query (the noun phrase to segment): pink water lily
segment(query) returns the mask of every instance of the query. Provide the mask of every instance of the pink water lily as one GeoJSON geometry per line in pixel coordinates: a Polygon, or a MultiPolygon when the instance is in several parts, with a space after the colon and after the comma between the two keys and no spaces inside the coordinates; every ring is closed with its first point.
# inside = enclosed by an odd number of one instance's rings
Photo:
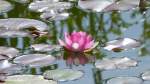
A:
{"type": "Polygon", "coordinates": [[[65,33],[65,43],[63,40],[59,39],[59,41],[60,45],[65,47],[67,50],[75,52],[87,52],[91,50],[97,46],[98,44],[98,42],[94,42],[94,41],[91,35],[89,35],[85,32],[73,32],[73,34],[72,32],[70,36],[68,33],[65,33]]]}

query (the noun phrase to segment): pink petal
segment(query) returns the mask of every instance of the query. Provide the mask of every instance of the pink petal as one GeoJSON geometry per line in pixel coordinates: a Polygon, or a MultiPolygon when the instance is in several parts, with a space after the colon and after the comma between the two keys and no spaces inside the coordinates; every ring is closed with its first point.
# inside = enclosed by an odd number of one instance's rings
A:
{"type": "Polygon", "coordinates": [[[66,46],[66,44],[64,43],[65,42],[60,39],[58,39],[59,44],[62,46],[66,46]]]}
{"type": "Polygon", "coordinates": [[[86,41],[87,43],[91,41],[92,41],[92,37],[93,36],[89,35],[86,37],[86,41]]]}
{"type": "Polygon", "coordinates": [[[86,43],[85,48],[86,49],[87,49],[91,48],[94,44],[94,40],[93,40],[90,42],[86,43]]]}
{"type": "Polygon", "coordinates": [[[65,40],[67,45],[70,46],[72,45],[72,40],[69,38],[71,38],[66,32],[65,35],[65,40]]]}

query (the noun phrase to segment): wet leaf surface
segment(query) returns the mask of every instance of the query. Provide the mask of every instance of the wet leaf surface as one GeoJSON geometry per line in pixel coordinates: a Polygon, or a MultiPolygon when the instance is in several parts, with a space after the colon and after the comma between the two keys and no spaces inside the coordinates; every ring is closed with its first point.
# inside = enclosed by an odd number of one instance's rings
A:
{"type": "Polygon", "coordinates": [[[37,1],[33,2],[29,5],[29,9],[33,11],[40,12],[44,12],[52,10],[60,10],[69,9],[71,7],[71,3],[67,2],[60,2],[49,0],[45,0],[47,1],[37,1]]]}
{"type": "Polygon", "coordinates": [[[29,65],[31,67],[38,67],[47,66],[51,64],[55,61],[55,57],[51,56],[52,55],[40,54],[29,54],[27,55],[23,55],[15,58],[14,61],[16,63],[24,64],[25,65],[29,65]]]}
{"type": "Polygon", "coordinates": [[[43,52],[48,52],[55,51],[59,51],[61,48],[61,46],[57,45],[43,44],[33,44],[32,46],[31,44],[31,49],[32,47],[34,51],[43,52]]]}
{"type": "Polygon", "coordinates": [[[37,75],[16,75],[12,76],[8,76],[4,84],[57,84],[57,82],[51,80],[47,80],[43,79],[43,76],[37,75]]]}
{"type": "Polygon", "coordinates": [[[146,71],[140,76],[145,80],[150,80],[150,71],[146,71]]]}
{"type": "Polygon", "coordinates": [[[96,68],[100,69],[101,70],[105,70],[118,69],[125,69],[136,66],[137,65],[137,61],[131,59],[126,57],[122,57],[124,58],[105,58],[102,60],[97,60],[95,64],[96,68]]]}
{"type": "Polygon", "coordinates": [[[12,5],[8,2],[3,0],[0,0],[0,14],[8,12],[12,9],[13,9],[12,5]]]}
{"type": "Polygon", "coordinates": [[[0,27],[2,27],[2,29],[15,30],[17,30],[30,29],[34,28],[40,31],[43,31],[48,30],[49,26],[48,28],[47,24],[41,21],[32,19],[18,18],[9,18],[7,19],[0,19],[0,27]]]}
{"type": "Polygon", "coordinates": [[[127,0],[123,0],[119,1],[115,0],[96,0],[92,1],[88,0],[79,0],[78,2],[78,6],[83,9],[85,10],[89,10],[97,12],[106,12],[116,10],[120,11],[125,10],[129,10],[135,8],[139,6],[140,0],[131,0],[133,1],[127,0]]]}
{"type": "Polygon", "coordinates": [[[134,39],[128,38],[121,38],[119,39],[107,42],[105,47],[103,48],[110,51],[118,52],[124,50],[133,49],[138,47],[142,44],[140,42],[134,39]]]}
{"type": "Polygon", "coordinates": [[[44,78],[49,79],[53,79],[59,81],[67,81],[79,79],[83,76],[83,72],[79,71],[77,71],[70,69],[59,69],[55,70],[51,70],[47,71],[43,74],[44,76],[44,78]]]}
{"type": "Polygon", "coordinates": [[[19,54],[19,51],[17,49],[10,47],[8,47],[0,46],[0,59],[6,59],[4,58],[9,59],[15,57],[19,54]]]}
{"type": "Polygon", "coordinates": [[[22,31],[18,31],[4,30],[0,30],[0,37],[8,38],[9,37],[26,37],[30,35],[29,33],[22,31]]]}
{"type": "Polygon", "coordinates": [[[117,77],[113,78],[107,81],[107,84],[143,84],[143,80],[139,78],[135,77],[117,77]]]}
{"type": "Polygon", "coordinates": [[[15,64],[11,63],[7,60],[1,60],[0,63],[0,73],[3,73],[7,75],[19,74],[23,73],[26,69],[26,67],[20,64],[15,64]]]}

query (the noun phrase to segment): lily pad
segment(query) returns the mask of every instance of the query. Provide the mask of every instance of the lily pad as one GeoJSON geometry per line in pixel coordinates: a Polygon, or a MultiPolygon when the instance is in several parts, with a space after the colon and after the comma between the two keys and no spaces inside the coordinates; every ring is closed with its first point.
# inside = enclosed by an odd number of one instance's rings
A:
{"type": "Polygon", "coordinates": [[[34,51],[42,52],[46,52],[57,51],[61,49],[61,46],[57,45],[53,45],[45,44],[35,44],[31,45],[31,47],[32,49],[33,47],[34,51]]]}
{"type": "Polygon", "coordinates": [[[52,80],[47,80],[43,79],[43,76],[37,75],[15,75],[13,76],[8,76],[7,79],[6,79],[4,84],[56,84],[58,83],[52,80]]]}
{"type": "Polygon", "coordinates": [[[21,73],[26,69],[25,66],[19,64],[15,64],[11,63],[7,60],[1,60],[0,63],[0,73],[5,73],[6,75],[10,75],[14,74],[21,73]]]}
{"type": "Polygon", "coordinates": [[[144,72],[141,76],[142,76],[142,79],[146,80],[150,80],[150,71],[148,71],[144,72]]]}
{"type": "Polygon", "coordinates": [[[40,67],[47,66],[51,64],[55,61],[55,57],[51,56],[52,55],[40,54],[29,54],[27,55],[23,55],[15,58],[14,61],[16,63],[24,64],[25,65],[29,65],[31,67],[40,67]]]}
{"type": "Polygon", "coordinates": [[[45,20],[54,21],[52,20],[57,21],[64,20],[68,18],[69,17],[69,13],[64,13],[66,12],[61,13],[57,13],[45,12],[46,13],[42,13],[40,17],[45,20]]]}
{"type": "Polygon", "coordinates": [[[59,2],[51,0],[44,0],[42,1],[37,1],[33,2],[29,5],[29,9],[36,12],[44,12],[52,10],[60,10],[69,9],[71,7],[71,3],[67,2],[59,2]]]}
{"type": "Polygon", "coordinates": [[[59,81],[69,81],[78,79],[82,77],[83,76],[83,72],[79,71],[77,71],[69,69],[58,69],[56,70],[51,70],[47,71],[43,74],[44,76],[44,78],[49,79],[53,79],[59,81]]]}
{"type": "Polygon", "coordinates": [[[78,6],[83,9],[87,10],[91,10],[96,12],[100,12],[110,5],[114,3],[114,0],[79,0],[78,2],[78,6]]]}
{"type": "Polygon", "coordinates": [[[25,37],[29,36],[29,33],[22,31],[17,31],[7,30],[3,30],[1,31],[0,29],[0,37],[5,37],[3,38],[12,37],[25,37]]]}
{"type": "Polygon", "coordinates": [[[28,3],[32,0],[13,0],[13,1],[24,4],[27,3],[28,3]]]}
{"type": "Polygon", "coordinates": [[[103,12],[116,10],[120,11],[125,10],[127,10],[138,7],[140,2],[140,0],[131,0],[133,1],[129,0],[118,0],[120,1],[112,0],[79,0],[78,2],[78,6],[83,9],[87,10],[91,10],[97,12],[103,12]]]}
{"type": "Polygon", "coordinates": [[[106,43],[106,46],[103,48],[110,51],[114,51],[117,52],[123,50],[133,49],[138,47],[142,44],[140,42],[134,39],[128,38],[119,38],[121,39],[114,40],[106,43]]]}
{"type": "Polygon", "coordinates": [[[12,6],[9,2],[2,0],[0,0],[0,14],[8,12],[11,10],[12,10],[13,7],[12,6]]]}
{"type": "Polygon", "coordinates": [[[49,26],[48,28],[48,25],[43,22],[36,20],[32,19],[18,18],[9,18],[7,19],[0,19],[0,27],[4,29],[4,28],[8,30],[21,30],[29,28],[34,28],[40,31],[43,31],[48,30],[49,26]]]}
{"type": "Polygon", "coordinates": [[[124,58],[108,58],[110,59],[106,58],[102,60],[97,60],[95,64],[96,68],[103,70],[107,70],[116,69],[126,69],[130,67],[133,67],[137,65],[137,61],[130,59],[126,57],[122,57],[124,58]]]}
{"type": "Polygon", "coordinates": [[[17,56],[18,53],[19,55],[19,51],[17,49],[10,47],[8,47],[0,46],[0,59],[2,59],[6,58],[7,59],[12,58],[17,56]]]}
{"type": "Polygon", "coordinates": [[[114,78],[113,78],[107,81],[107,84],[143,84],[143,80],[137,77],[116,77],[114,78]]]}

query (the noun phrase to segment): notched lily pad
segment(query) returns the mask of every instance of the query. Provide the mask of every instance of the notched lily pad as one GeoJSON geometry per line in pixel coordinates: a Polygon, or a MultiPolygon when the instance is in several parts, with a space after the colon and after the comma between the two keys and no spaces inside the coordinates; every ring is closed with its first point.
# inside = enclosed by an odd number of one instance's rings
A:
{"type": "Polygon", "coordinates": [[[8,2],[3,0],[0,0],[0,14],[8,12],[13,9],[12,5],[8,2]]]}
{"type": "Polygon", "coordinates": [[[114,40],[106,43],[106,46],[103,48],[107,50],[116,52],[124,50],[133,49],[138,47],[142,44],[140,42],[134,39],[128,38],[119,38],[121,39],[114,40]]]}
{"type": "Polygon", "coordinates": [[[77,71],[69,69],[58,69],[56,70],[51,70],[47,71],[43,74],[44,76],[44,78],[49,79],[53,79],[59,81],[66,81],[75,80],[81,78],[83,76],[83,72],[79,71],[77,71]]]}
{"type": "Polygon", "coordinates": [[[8,47],[0,46],[0,59],[9,59],[17,56],[18,53],[19,55],[19,51],[17,49],[10,47],[8,47]]]}
{"type": "Polygon", "coordinates": [[[114,77],[116,78],[109,79],[106,84],[143,84],[143,80],[137,77],[114,77]]]}
{"type": "Polygon", "coordinates": [[[18,18],[10,18],[6,19],[0,19],[0,27],[4,29],[4,28],[8,30],[15,30],[13,31],[17,30],[21,30],[34,28],[40,31],[43,31],[48,30],[49,27],[48,27],[46,23],[36,20],[32,19],[18,18]]]}
{"type": "Polygon", "coordinates": [[[46,80],[42,77],[44,76],[36,75],[15,75],[13,76],[8,76],[7,79],[6,79],[4,84],[56,84],[58,83],[52,80],[46,80]]]}
{"type": "Polygon", "coordinates": [[[126,68],[137,66],[137,61],[130,59],[126,57],[122,57],[124,58],[106,58],[102,60],[97,60],[95,64],[96,68],[103,70],[119,69],[128,69],[126,68]]]}
{"type": "Polygon", "coordinates": [[[40,67],[47,66],[51,64],[55,61],[55,57],[51,56],[52,55],[40,54],[27,54],[29,55],[24,55],[17,57],[13,60],[15,63],[21,63],[19,64],[29,65],[31,67],[40,67]]]}
{"type": "Polygon", "coordinates": [[[43,44],[35,44],[31,45],[31,49],[32,47],[34,50],[35,51],[42,52],[46,52],[57,51],[61,49],[61,46],[57,45],[43,44]]]}
{"type": "Polygon", "coordinates": [[[129,10],[133,8],[135,8],[139,6],[140,0],[131,0],[133,1],[129,0],[118,0],[120,1],[114,0],[79,0],[78,2],[78,6],[83,9],[87,10],[91,10],[97,12],[103,12],[116,10],[120,11],[125,10],[129,10]]]}
{"type": "Polygon", "coordinates": [[[150,80],[150,70],[145,72],[141,75],[142,79],[146,80],[150,80]]]}

